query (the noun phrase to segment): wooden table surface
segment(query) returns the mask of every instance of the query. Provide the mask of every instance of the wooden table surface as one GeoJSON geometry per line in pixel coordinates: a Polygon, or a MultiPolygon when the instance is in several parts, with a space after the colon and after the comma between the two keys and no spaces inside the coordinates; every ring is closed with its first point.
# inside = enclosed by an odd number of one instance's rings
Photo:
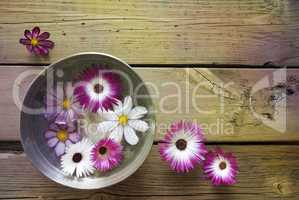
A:
{"type": "MultiPolygon", "coordinates": [[[[64,0],[0,0],[0,7],[0,199],[164,199],[205,200],[244,199],[248,200],[299,199],[299,71],[298,67],[299,61],[299,0],[152,0],[144,1],[132,0],[128,1],[64,0]],[[92,51],[109,53],[122,59],[131,64],[144,80],[157,86],[158,90],[151,89],[152,94],[157,94],[154,99],[157,113],[157,130],[154,144],[151,153],[141,168],[133,175],[117,185],[99,190],[84,191],[72,189],[56,184],[39,173],[31,164],[23,152],[20,142],[19,118],[20,112],[13,100],[12,89],[15,81],[20,74],[29,70],[39,71],[52,62],[65,56],[82,51],[92,51]],[[203,178],[201,169],[197,169],[186,175],[176,175],[161,161],[157,150],[159,141],[163,135],[164,126],[178,119],[196,120],[201,123],[211,125],[217,124],[219,120],[228,127],[220,130],[216,128],[205,130],[208,148],[219,146],[235,153],[239,161],[240,171],[237,184],[230,187],[213,187],[203,178]],[[46,58],[38,58],[28,54],[18,42],[25,29],[30,29],[36,25],[45,31],[49,31],[56,46],[46,58]],[[282,133],[276,129],[268,126],[255,116],[252,111],[273,121],[276,117],[284,114],[276,111],[273,91],[286,91],[286,130],[282,133]],[[286,81],[284,85],[273,83],[263,90],[252,95],[250,92],[257,82],[265,77],[272,77],[280,67],[285,67],[286,81]],[[197,93],[217,96],[206,100],[197,98],[191,93],[201,81],[209,82],[203,87],[199,87],[197,93]],[[162,101],[169,95],[176,94],[176,88],[166,84],[168,81],[180,85],[182,101],[178,102],[176,98],[168,98],[166,103],[162,101]],[[203,109],[214,109],[212,114],[198,114],[191,101],[203,109]],[[183,110],[174,110],[178,104],[182,105],[183,110]],[[222,83],[227,84],[233,82],[229,87],[222,87],[222,83]],[[224,108],[219,107],[220,99],[224,104],[224,108]],[[165,112],[166,108],[170,113],[165,112]]],[[[16,85],[24,92],[33,77],[16,85]]]]}

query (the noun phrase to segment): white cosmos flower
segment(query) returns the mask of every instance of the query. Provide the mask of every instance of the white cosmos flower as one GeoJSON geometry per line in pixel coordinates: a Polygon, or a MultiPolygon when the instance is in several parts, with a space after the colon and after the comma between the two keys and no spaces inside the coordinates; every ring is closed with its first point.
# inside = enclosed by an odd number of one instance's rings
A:
{"type": "Polygon", "coordinates": [[[109,138],[113,139],[119,142],[122,140],[123,136],[127,143],[131,145],[135,145],[138,143],[139,139],[136,134],[136,131],[145,132],[149,129],[149,125],[144,121],[140,119],[148,112],[146,108],[142,106],[137,106],[133,108],[132,99],[129,95],[124,100],[124,102],[119,102],[117,106],[114,107],[114,111],[110,111],[112,110],[101,112],[99,113],[105,121],[99,123],[97,128],[100,133],[109,133],[109,138]]]}
{"type": "Polygon", "coordinates": [[[94,168],[92,164],[91,157],[91,150],[93,146],[93,144],[87,139],[82,139],[81,141],[75,144],[70,145],[66,150],[66,154],[61,157],[61,163],[62,171],[66,174],[71,176],[74,175],[77,177],[80,177],[87,176],[93,173],[95,169],[94,168]]]}

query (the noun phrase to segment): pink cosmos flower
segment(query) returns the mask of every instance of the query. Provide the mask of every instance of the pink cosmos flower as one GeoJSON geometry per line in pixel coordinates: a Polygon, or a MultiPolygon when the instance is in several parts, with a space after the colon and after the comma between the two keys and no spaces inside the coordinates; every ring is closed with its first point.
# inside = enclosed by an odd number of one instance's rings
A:
{"type": "Polygon", "coordinates": [[[70,124],[76,121],[81,111],[80,105],[79,105],[77,100],[74,98],[73,93],[73,88],[71,84],[72,83],[66,83],[62,86],[57,86],[55,90],[51,90],[51,91],[47,93],[46,100],[46,106],[44,115],[47,120],[51,122],[55,121],[54,122],[60,125],[65,125],[70,124]]]}
{"type": "Polygon", "coordinates": [[[74,93],[76,97],[84,108],[91,110],[92,112],[96,112],[100,109],[101,110],[107,110],[112,108],[112,106],[117,104],[119,97],[120,99],[122,89],[121,84],[120,78],[118,74],[102,69],[98,67],[94,67],[84,71],[84,72],[80,77],[80,82],[75,85],[75,89],[74,93]]]}
{"type": "Polygon", "coordinates": [[[91,157],[91,159],[94,164],[94,167],[98,170],[104,172],[110,170],[115,167],[119,165],[123,158],[123,150],[122,152],[123,147],[112,139],[103,139],[96,143],[95,145],[91,152],[92,159],[91,157]]]}
{"type": "Polygon", "coordinates": [[[50,37],[50,33],[48,32],[44,32],[40,34],[40,28],[38,27],[34,27],[31,32],[29,30],[25,30],[24,33],[25,38],[21,38],[19,42],[24,45],[26,45],[27,50],[31,53],[33,53],[37,55],[46,55],[49,53],[49,49],[52,49],[54,46],[54,42],[50,41],[52,40],[46,40],[50,37]]]}
{"type": "Polygon", "coordinates": [[[206,155],[206,159],[205,159],[203,167],[204,171],[207,175],[208,178],[211,179],[212,183],[216,186],[221,185],[232,185],[236,183],[236,176],[238,172],[238,167],[236,159],[233,155],[232,153],[225,153],[222,149],[218,148],[213,151],[209,151],[206,155]]]}
{"type": "Polygon", "coordinates": [[[199,163],[204,160],[204,156],[207,152],[204,143],[204,138],[203,133],[201,129],[197,124],[190,122],[179,121],[172,124],[170,128],[164,138],[159,145],[159,151],[162,159],[169,163],[170,168],[178,173],[183,173],[188,172],[194,168],[199,163]]]}
{"type": "Polygon", "coordinates": [[[52,123],[49,127],[45,134],[45,138],[47,139],[47,143],[49,147],[54,148],[55,150],[56,155],[59,156],[63,155],[65,152],[66,147],[72,144],[77,142],[81,139],[80,135],[76,132],[76,128],[73,126],[60,126],[54,123],[52,123]]]}

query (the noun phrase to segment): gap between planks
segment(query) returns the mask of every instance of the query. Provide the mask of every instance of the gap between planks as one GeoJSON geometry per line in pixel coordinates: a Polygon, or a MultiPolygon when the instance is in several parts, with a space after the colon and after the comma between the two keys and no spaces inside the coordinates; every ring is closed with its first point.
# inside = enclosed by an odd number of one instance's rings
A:
{"type": "MultiPolygon", "coordinates": [[[[236,146],[281,146],[283,145],[288,146],[299,146],[299,142],[297,141],[291,142],[293,141],[279,142],[258,142],[260,141],[254,142],[211,142],[208,141],[204,142],[206,146],[213,146],[217,145],[224,146],[231,146],[229,145],[236,146]]],[[[21,153],[24,151],[22,145],[20,141],[0,141],[0,153],[21,153]]],[[[160,142],[159,141],[155,141],[154,143],[153,141],[153,146],[155,145],[159,145],[160,142]]]]}
{"type": "MultiPolygon", "coordinates": [[[[218,64],[214,64],[194,63],[189,63],[191,64],[186,63],[166,64],[148,64],[134,63],[128,64],[133,68],[186,68],[187,65],[188,67],[189,68],[212,68],[223,69],[221,68],[228,69],[235,69],[233,68],[240,69],[277,69],[281,68],[292,69],[299,69],[299,64],[297,67],[296,65],[292,66],[274,65],[276,64],[270,61],[266,61],[263,65],[258,65],[230,64],[224,64],[226,63],[218,64]]],[[[48,67],[51,63],[4,63],[0,61],[0,67],[9,67],[7,66],[15,67],[19,66],[20,67],[25,66],[23,67],[30,66],[28,67],[33,66],[48,67]]]]}

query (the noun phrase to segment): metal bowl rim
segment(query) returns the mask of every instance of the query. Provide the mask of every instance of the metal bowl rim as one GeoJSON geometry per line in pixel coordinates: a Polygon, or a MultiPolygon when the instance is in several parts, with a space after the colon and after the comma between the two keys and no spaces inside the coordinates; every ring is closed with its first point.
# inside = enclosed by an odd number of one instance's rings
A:
{"type": "MultiPolygon", "coordinates": [[[[140,168],[143,163],[147,157],[151,150],[154,139],[155,131],[155,126],[156,122],[155,115],[153,115],[152,120],[153,120],[152,129],[151,133],[152,137],[147,139],[151,141],[144,144],[148,144],[135,158],[132,162],[136,165],[128,165],[126,168],[133,166],[128,170],[120,177],[115,178],[111,181],[102,182],[102,185],[91,185],[89,184],[85,185],[81,183],[77,184],[72,181],[68,181],[67,183],[61,179],[56,177],[52,177],[48,175],[46,170],[41,169],[38,165],[37,161],[31,158],[27,152],[29,151],[27,145],[25,145],[25,137],[22,130],[20,130],[21,139],[21,143],[23,147],[25,153],[32,164],[38,170],[44,175],[50,179],[62,185],[77,189],[98,189],[107,187],[113,185],[122,181],[132,175],[139,168],[140,168]]],[[[39,77],[43,75],[44,72],[50,69],[54,66],[67,59],[78,56],[83,55],[90,55],[88,54],[96,55],[105,56],[113,59],[118,61],[124,65],[132,71],[133,71],[138,78],[143,81],[143,79],[133,70],[131,66],[124,61],[116,57],[109,54],[97,52],[79,52],[81,53],[76,53],[62,58],[54,62],[42,69],[42,71],[32,80],[27,89],[25,95],[22,105],[21,115],[20,122],[20,127],[22,127],[22,119],[23,117],[22,112],[24,104],[24,101],[30,89],[34,83],[39,77]]],[[[144,85],[148,93],[149,93],[148,86],[144,85]]],[[[152,99],[150,99],[151,104],[154,105],[152,99]]]]}

